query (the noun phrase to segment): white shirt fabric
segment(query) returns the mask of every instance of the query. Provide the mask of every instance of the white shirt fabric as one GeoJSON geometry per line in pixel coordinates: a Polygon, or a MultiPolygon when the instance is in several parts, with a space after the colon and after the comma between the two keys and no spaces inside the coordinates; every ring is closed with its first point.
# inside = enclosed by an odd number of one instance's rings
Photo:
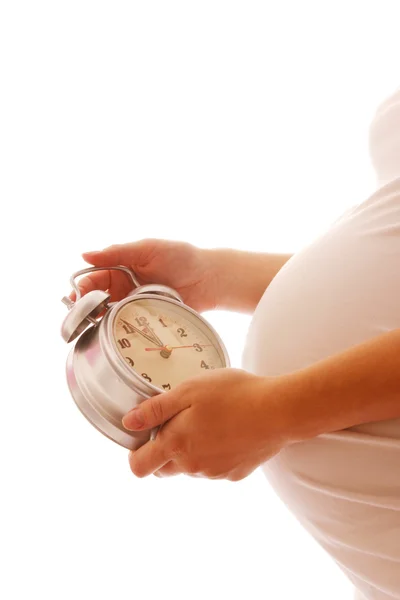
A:
{"type": "MultiPolygon", "coordinates": [[[[301,368],[400,326],[400,89],[378,109],[370,131],[371,155],[378,177],[378,189],[369,199],[347,212],[322,236],[291,259],[278,274],[267,289],[256,310],[249,331],[243,358],[243,368],[263,376],[284,374],[301,368]]],[[[262,466],[265,475],[281,499],[302,524],[339,565],[353,583],[359,600],[400,600],[400,418],[355,427],[292,445],[262,466]]]]}

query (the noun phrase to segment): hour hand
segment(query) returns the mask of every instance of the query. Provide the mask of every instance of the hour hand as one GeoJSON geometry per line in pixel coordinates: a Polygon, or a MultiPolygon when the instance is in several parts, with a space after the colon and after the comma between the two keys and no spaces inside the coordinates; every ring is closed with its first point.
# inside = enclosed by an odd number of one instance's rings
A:
{"type": "Polygon", "coordinates": [[[160,350],[160,355],[164,358],[169,358],[172,352],[172,349],[164,344],[163,343],[160,339],[150,327],[147,328],[150,329],[150,330],[152,334],[153,338],[155,344],[159,344],[158,350],[160,350]]]}

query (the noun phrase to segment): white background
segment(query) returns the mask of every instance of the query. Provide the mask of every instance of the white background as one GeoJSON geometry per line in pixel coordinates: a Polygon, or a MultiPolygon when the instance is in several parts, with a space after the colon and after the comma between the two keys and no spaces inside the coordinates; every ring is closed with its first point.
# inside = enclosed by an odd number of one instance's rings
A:
{"type": "MultiPolygon", "coordinates": [[[[399,41],[396,3],[380,2],[154,1],[33,1],[1,0],[0,5],[0,165],[2,296],[1,553],[0,597],[7,599],[38,598],[42,600],[128,598],[225,598],[334,600],[353,597],[351,587],[334,563],[299,526],[258,471],[240,483],[214,482],[183,477],[160,480],[153,477],[137,480],[128,469],[127,452],[102,436],[81,417],[67,390],[64,367],[68,349],[58,333],[66,311],[59,299],[69,292],[69,274],[84,266],[79,253],[145,237],[179,238],[206,247],[231,247],[272,252],[295,251],[310,241],[346,208],[367,198],[375,183],[368,156],[368,127],[377,104],[397,87],[399,41]]],[[[239,366],[249,318],[242,315],[215,313],[206,315],[224,338],[234,366],[239,366]]]]}

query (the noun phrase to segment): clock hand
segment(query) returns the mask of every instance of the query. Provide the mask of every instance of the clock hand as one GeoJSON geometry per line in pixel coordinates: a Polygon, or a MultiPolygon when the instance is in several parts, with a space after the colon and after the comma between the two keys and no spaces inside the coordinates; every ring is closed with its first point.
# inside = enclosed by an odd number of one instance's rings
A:
{"type": "Polygon", "coordinates": [[[146,326],[146,329],[150,330],[152,339],[158,344],[161,346],[165,347],[160,339],[155,333],[153,329],[148,326],[146,326]]]}
{"type": "Polygon", "coordinates": [[[168,345],[164,346],[149,348],[145,348],[145,351],[157,351],[165,349],[166,350],[171,351],[175,349],[192,348],[199,347],[208,347],[213,345],[211,344],[196,344],[196,346],[194,345],[176,346],[172,347],[168,345]]]}
{"type": "Polygon", "coordinates": [[[123,324],[124,323],[132,329],[132,331],[126,333],[129,333],[127,334],[135,332],[138,333],[148,340],[149,342],[154,343],[159,343],[159,341],[155,339],[155,338],[148,335],[147,334],[136,327],[134,326],[130,323],[126,321],[122,320],[123,324]]]}
{"type": "Polygon", "coordinates": [[[153,344],[160,344],[161,348],[160,355],[164,358],[169,358],[172,352],[166,348],[158,337],[151,328],[147,324],[145,327],[145,331],[139,329],[127,321],[120,319],[124,324],[132,330],[130,331],[126,330],[128,334],[134,332],[138,333],[153,344]],[[146,334],[145,332],[146,330],[150,330],[152,332],[152,336],[146,334]]]}

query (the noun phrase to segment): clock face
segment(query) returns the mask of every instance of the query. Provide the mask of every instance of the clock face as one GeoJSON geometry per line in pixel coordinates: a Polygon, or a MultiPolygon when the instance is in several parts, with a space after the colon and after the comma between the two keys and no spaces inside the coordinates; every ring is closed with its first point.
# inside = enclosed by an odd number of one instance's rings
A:
{"type": "Polygon", "coordinates": [[[224,353],[214,333],[201,319],[180,305],[162,299],[136,298],[122,306],[114,318],[113,333],[116,347],[127,364],[139,375],[154,386],[166,391],[172,389],[183,381],[201,374],[207,370],[227,367],[224,353]]]}

